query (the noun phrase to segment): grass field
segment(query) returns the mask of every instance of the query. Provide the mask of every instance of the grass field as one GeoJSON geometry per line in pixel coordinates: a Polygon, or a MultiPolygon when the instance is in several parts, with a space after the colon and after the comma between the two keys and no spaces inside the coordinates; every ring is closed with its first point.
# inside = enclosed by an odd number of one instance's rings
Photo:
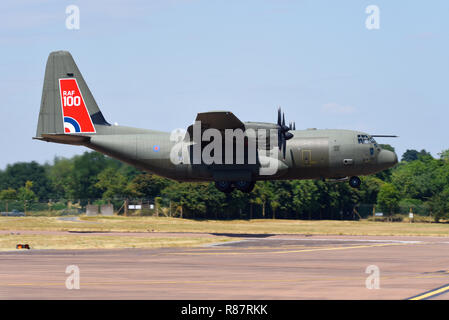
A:
{"type": "Polygon", "coordinates": [[[54,231],[102,231],[125,232],[188,232],[211,233],[234,233],[241,234],[245,233],[258,234],[300,234],[343,235],[379,235],[384,236],[388,235],[409,236],[449,236],[449,224],[435,223],[411,223],[391,222],[374,222],[365,220],[359,221],[343,221],[325,220],[319,221],[297,220],[240,220],[222,221],[210,220],[200,221],[175,218],[157,217],[86,217],[82,216],[76,221],[65,221],[55,217],[0,217],[0,230],[31,230],[54,231]]]}
{"type": "Polygon", "coordinates": [[[17,243],[28,243],[32,249],[93,249],[128,248],[192,247],[219,242],[237,240],[239,236],[231,238],[224,235],[229,234],[286,234],[331,235],[412,236],[438,236],[445,237],[449,236],[449,224],[435,223],[415,223],[359,221],[338,221],[330,220],[316,221],[294,220],[237,220],[227,221],[207,220],[201,221],[175,218],[157,217],[74,217],[69,220],[58,217],[0,217],[0,230],[4,231],[0,235],[0,251],[14,250],[17,243]],[[195,235],[164,235],[164,232],[177,233],[200,233],[195,235]],[[98,235],[91,232],[119,232],[126,233],[120,235],[116,233],[98,235]],[[59,231],[77,231],[86,233],[74,233],[58,234],[59,231]],[[144,234],[131,234],[131,232],[138,232],[144,234]],[[42,231],[49,233],[35,234],[42,231]],[[219,234],[214,237],[209,234],[219,234]]]}
{"type": "Polygon", "coordinates": [[[196,237],[163,237],[151,238],[131,236],[97,235],[91,235],[87,234],[83,235],[61,235],[11,234],[2,234],[0,237],[0,251],[10,251],[15,249],[17,244],[29,244],[32,249],[102,249],[135,248],[150,248],[173,247],[193,247],[213,243],[228,241],[228,238],[220,237],[209,238],[200,236],[196,237]]]}

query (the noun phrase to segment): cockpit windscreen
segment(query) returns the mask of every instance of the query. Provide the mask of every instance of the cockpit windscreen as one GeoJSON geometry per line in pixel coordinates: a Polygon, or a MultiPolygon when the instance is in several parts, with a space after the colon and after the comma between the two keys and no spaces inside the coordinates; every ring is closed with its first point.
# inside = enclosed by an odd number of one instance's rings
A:
{"type": "Polygon", "coordinates": [[[377,148],[377,144],[374,138],[370,136],[366,135],[357,135],[359,145],[360,144],[374,144],[377,148]]]}

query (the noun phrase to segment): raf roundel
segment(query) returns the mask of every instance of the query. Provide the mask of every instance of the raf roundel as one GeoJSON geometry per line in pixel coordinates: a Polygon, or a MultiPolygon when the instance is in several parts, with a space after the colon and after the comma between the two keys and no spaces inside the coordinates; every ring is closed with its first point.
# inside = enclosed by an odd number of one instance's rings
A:
{"type": "Polygon", "coordinates": [[[154,153],[155,152],[159,152],[160,148],[159,145],[154,145],[153,148],[154,153]]]}
{"type": "Polygon", "coordinates": [[[74,133],[81,132],[81,129],[79,123],[74,119],[70,117],[64,117],[64,129],[65,133],[74,133]]]}

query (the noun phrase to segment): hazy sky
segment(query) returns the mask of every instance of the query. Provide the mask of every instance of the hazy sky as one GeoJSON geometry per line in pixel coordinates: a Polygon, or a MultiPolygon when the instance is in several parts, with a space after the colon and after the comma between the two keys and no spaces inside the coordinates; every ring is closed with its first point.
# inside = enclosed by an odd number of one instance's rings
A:
{"type": "Polygon", "coordinates": [[[106,119],[124,125],[168,131],[177,128],[185,128],[193,122],[197,112],[226,109],[232,111],[243,121],[275,121],[279,104],[285,110],[287,121],[296,121],[296,128],[341,128],[361,130],[374,134],[398,134],[399,139],[377,139],[381,143],[392,143],[400,156],[407,149],[426,149],[436,156],[441,150],[449,148],[448,124],[449,120],[449,1],[378,1],[344,0],[340,1],[244,0],[84,1],[39,0],[21,1],[0,1],[0,168],[18,161],[52,161],[55,156],[70,156],[85,151],[82,147],[58,145],[32,140],[36,129],[46,60],[50,52],[56,50],[70,50],[106,119]],[[368,14],[364,12],[368,5],[377,5],[380,10],[380,30],[368,30],[365,25],[368,14]],[[66,7],[73,4],[80,8],[80,30],[66,29],[66,7]]]}

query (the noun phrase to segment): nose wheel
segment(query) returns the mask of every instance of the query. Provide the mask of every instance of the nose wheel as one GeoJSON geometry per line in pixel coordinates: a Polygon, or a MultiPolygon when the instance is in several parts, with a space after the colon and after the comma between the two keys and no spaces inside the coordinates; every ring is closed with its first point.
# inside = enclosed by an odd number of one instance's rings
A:
{"type": "Polygon", "coordinates": [[[349,179],[349,185],[353,188],[359,188],[361,184],[361,179],[359,177],[355,176],[354,176],[349,179]]]}

